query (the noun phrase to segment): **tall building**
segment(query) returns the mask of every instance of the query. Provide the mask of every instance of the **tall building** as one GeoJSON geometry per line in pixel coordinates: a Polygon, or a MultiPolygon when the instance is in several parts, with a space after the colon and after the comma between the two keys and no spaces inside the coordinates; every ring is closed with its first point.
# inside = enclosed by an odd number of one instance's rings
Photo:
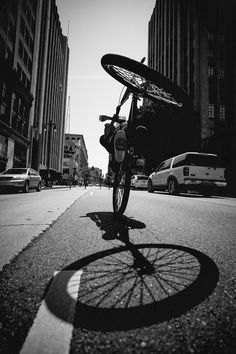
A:
{"type": "Polygon", "coordinates": [[[63,150],[67,80],[69,53],[67,39],[62,33],[55,0],[1,0],[0,5],[0,172],[6,168],[31,166],[43,174],[55,171],[55,174],[62,172],[63,150]]]}
{"type": "Polygon", "coordinates": [[[64,143],[65,120],[66,110],[67,79],[69,56],[69,51],[67,39],[62,33],[59,16],[56,8],[55,0],[37,0],[38,10],[40,40],[37,42],[37,60],[36,91],[33,112],[34,122],[32,134],[32,166],[39,170],[42,177],[50,173],[51,178],[56,178],[58,174],[62,173],[63,167],[64,143]]]}
{"type": "Polygon", "coordinates": [[[88,155],[85,142],[83,135],[79,134],[72,134],[66,133],[65,135],[64,152],[63,167],[63,171],[62,180],[67,181],[69,176],[74,176],[77,180],[83,177],[84,173],[87,173],[88,169],[88,155]]]}
{"type": "Polygon", "coordinates": [[[148,65],[158,71],[183,88],[189,95],[193,103],[194,111],[199,119],[200,127],[200,150],[218,153],[223,159],[229,173],[229,181],[231,185],[236,179],[236,146],[235,142],[236,134],[236,64],[235,38],[236,22],[236,2],[232,0],[187,0],[157,0],[149,24],[148,61],[148,65]]]}
{"type": "Polygon", "coordinates": [[[0,2],[0,169],[2,172],[5,168],[16,167],[25,167],[27,163],[27,156],[30,145],[30,112],[32,104],[34,98],[31,91],[31,80],[33,69],[34,48],[36,19],[37,6],[36,1],[25,2],[27,1],[6,0],[0,2]]]}

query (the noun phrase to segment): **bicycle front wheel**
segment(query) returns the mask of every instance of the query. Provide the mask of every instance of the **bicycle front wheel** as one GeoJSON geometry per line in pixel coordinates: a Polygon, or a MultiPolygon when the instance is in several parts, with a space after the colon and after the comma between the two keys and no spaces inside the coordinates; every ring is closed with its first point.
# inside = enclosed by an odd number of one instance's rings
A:
{"type": "Polygon", "coordinates": [[[118,81],[129,88],[132,92],[136,92],[152,100],[158,100],[176,107],[183,108],[189,104],[190,102],[188,95],[177,85],[172,82],[167,78],[158,72],[141,63],[126,57],[114,54],[107,54],[102,57],[101,62],[102,66],[105,70],[109,74],[118,81]]]}
{"type": "Polygon", "coordinates": [[[115,174],[113,188],[113,209],[114,213],[118,215],[122,215],[124,212],[128,203],[128,202],[130,191],[131,171],[126,161],[124,161],[124,162],[120,164],[115,174]]]}

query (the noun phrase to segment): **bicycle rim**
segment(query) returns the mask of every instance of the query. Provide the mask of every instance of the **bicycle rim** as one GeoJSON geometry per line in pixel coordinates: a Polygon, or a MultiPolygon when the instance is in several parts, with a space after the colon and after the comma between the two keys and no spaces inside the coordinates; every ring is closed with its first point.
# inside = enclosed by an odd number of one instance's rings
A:
{"type": "Polygon", "coordinates": [[[113,189],[113,210],[115,214],[122,215],[124,212],[128,203],[129,196],[130,192],[130,188],[131,172],[127,166],[127,165],[124,161],[121,165],[120,163],[119,169],[115,174],[113,189]]]}
{"type": "Polygon", "coordinates": [[[134,92],[138,92],[141,96],[146,97],[152,100],[158,100],[163,102],[180,108],[184,106],[188,103],[189,99],[185,92],[181,88],[159,73],[143,64],[125,57],[113,54],[107,54],[102,57],[101,63],[106,72],[108,72],[111,76],[134,92]]]}

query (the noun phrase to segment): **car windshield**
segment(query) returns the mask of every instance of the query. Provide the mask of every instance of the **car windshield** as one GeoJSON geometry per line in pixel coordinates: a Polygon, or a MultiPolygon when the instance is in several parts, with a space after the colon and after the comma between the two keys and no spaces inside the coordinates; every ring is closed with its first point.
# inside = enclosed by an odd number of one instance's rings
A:
{"type": "Polygon", "coordinates": [[[25,174],[27,173],[27,169],[21,168],[11,168],[13,169],[9,169],[2,173],[5,174],[25,174]]]}
{"type": "Polygon", "coordinates": [[[214,155],[202,155],[198,154],[198,155],[193,154],[189,154],[186,159],[185,163],[189,165],[200,166],[217,168],[215,167],[223,167],[222,161],[221,160],[218,156],[214,155]]]}
{"type": "Polygon", "coordinates": [[[137,176],[138,180],[147,180],[149,178],[146,176],[138,176],[138,178],[137,176]]]}

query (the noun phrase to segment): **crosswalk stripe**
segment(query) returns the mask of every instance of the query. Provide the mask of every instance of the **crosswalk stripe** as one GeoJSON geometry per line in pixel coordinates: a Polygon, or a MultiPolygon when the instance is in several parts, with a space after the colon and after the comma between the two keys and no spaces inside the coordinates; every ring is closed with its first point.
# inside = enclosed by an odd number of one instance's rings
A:
{"type": "Polygon", "coordinates": [[[73,328],[73,320],[75,311],[76,301],[78,294],[82,272],[82,270],[76,271],[73,270],[69,271],[60,271],[54,278],[35,318],[33,325],[30,330],[22,348],[19,354],[65,354],[69,353],[71,339],[73,328]],[[50,301],[55,298],[55,307],[63,309],[63,315],[66,316],[64,321],[51,312],[48,308],[47,301],[50,297],[50,301]],[[65,282],[66,284],[66,295],[70,295],[71,301],[66,300],[63,304],[63,294],[65,294],[65,282]]]}

